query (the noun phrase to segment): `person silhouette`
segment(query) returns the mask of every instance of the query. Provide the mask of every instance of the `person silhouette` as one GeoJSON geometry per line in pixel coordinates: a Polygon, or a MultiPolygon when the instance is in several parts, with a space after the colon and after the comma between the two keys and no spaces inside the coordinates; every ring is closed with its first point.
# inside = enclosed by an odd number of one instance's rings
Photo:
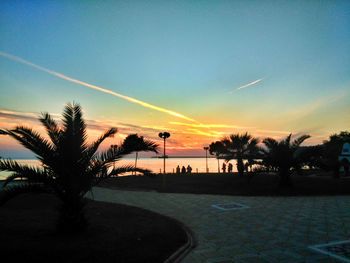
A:
{"type": "Polygon", "coordinates": [[[181,171],[182,174],[185,174],[186,173],[186,169],[185,166],[182,166],[181,171]]]}
{"type": "Polygon", "coordinates": [[[179,174],[180,172],[180,167],[181,166],[177,165],[176,170],[176,174],[179,174]]]}
{"type": "Polygon", "coordinates": [[[192,170],[192,168],[189,164],[187,167],[187,173],[190,174],[191,174],[192,170]]]}
{"type": "Polygon", "coordinates": [[[228,173],[232,173],[233,169],[233,166],[230,162],[228,165],[228,173]]]}
{"type": "Polygon", "coordinates": [[[226,165],[227,164],[223,163],[222,168],[223,173],[226,173],[226,165]]]}

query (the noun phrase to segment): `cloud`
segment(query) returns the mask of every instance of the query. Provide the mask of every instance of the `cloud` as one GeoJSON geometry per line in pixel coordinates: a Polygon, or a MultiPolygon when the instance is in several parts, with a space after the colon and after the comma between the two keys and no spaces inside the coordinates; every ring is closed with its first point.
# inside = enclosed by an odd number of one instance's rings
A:
{"type": "Polygon", "coordinates": [[[275,130],[258,129],[257,129],[256,132],[259,132],[264,134],[268,133],[266,134],[281,134],[288,135],[292,132],[289,131],[275,130]]]}
{"type": "Polygon", "coordinates": [[[234,125],[216,124],[204,124],[200,123],[196,124],[187,123],[177,122],[169,122],[169,124],[171,124],[175,125],[191,127],[196,128],[224,128],[241,129],[246,129],[255,128],[253,127],[247,127],[234,125]]]}
{"type": "MultiPolygon", "coordinates": [[[[263,78],[256,80],[249,83],[241,86],[235,89],[236,91],[239,90],[244,89],[257,84],[263,80],[263,78]]],[[[234,92],[232,91],[228,92],[230,93],[234,92]]]]}
{"type": "Polygon", "coordinates": [[[165,113],[172,116],[186,120],[192,122],[197,122],[197,121],[180,113],[164,108],[142,101],[122,94],[113,91],[108,89],[75,79],[58,72],[51,70],[35,64],[22,58],[0,51],[0,56],[4,57],[13,61],[26,65],[54,76],[76,84],[82,85],[82,86],[102,92],[122,99],[141,106],[161,112],[165,113]]]}
{"type": "Polygon", "coordinates": [[[304,118],[308,117],[313,114],[335,103],[349,95],[349,91],[342,91],[340,92],[331,94],[331,95],[324,96],[298,107],[295,107],[291,110],[285,113],[280,113],[285,115],[283,117],[284,120],[288,120],[288,122],[295,121],[299,121],[304,118]]]}
{"type": "Polygon", "coordinates": [[[17,119],[22,120],[37,121],[38,119],[38,115],[34,114],[36,113],[26,112],[18,112],[2,109],[0,109],[0,118],[3,119],[17,119]]]}

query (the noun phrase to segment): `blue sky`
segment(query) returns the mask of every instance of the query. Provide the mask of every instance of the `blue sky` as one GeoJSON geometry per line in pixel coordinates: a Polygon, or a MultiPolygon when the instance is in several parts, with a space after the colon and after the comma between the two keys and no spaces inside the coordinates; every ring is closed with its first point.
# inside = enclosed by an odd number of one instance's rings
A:
{"type": "MultiPolygon", "coordinates": [[[[303,132],[313,133],[315,143],[322,141],[329,133],[349,129],[350,117],[350,1],[103,1],[0,1],[0,50],[20,57],[42,66],[88,83],[104,87],[116,92],[182,113],[204,123],[214,123],[243,126],[254,126],[256,130],[276,130],[296,133],[303,132]],[[241,90],[236,89],[259,79],[264,79],[258,83],[241,90]]],[[[97,120],[126,122],[138,125],[179,129],[171,124],[176,118],[128,102],[54,77],[22,64],[0,57],[0,108],[13,111],[28,112],[46,111],[60,113],[65,102],[76,100],[82,104],[88,118],[97,120]]],[[[209,144],[215,136],[201,138],[193,148],[201,148],[206,139],[209,144]]],[[[217,130],[218,138],[235,130],[217,130]]],[[[184,135],[179,133],[178,141],[174,141],[174,147],[184,140],[184,135]]]]}

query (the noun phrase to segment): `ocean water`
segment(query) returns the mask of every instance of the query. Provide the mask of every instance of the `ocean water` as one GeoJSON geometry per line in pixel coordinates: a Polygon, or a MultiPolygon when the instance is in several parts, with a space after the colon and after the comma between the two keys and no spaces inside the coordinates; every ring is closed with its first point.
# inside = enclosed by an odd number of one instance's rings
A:
{"type": "MultiPolygon", "coordinates": [[[[206,158],[166,158],[166,172],[171,173],[175,172],[177,165],[187,167],[189,164],[192,168],[192,173],[202,172],[206,172],[206,158]]],[[[155,173],[159,173],[163,171],[163,159],[157,158],[139,158],[137,162],[137,167],[142,168],[149,169],[155,173]]],[[[218,172],[218,164],[217,159],[213,158],[208,158],[208,166],[209,172],[218,172]]],[[[15,160],[22,164],[26,164],[32,166],[40,166],[40,162],[37,160],[27,160],[19,159],[15,160]]],[[[126,158],[117,162],[115,166],[123,165],[127,164],[134,165],[135,159],[133,158],[126,158]]],[[[8,172],[0,172],[0,180],[6,178],[10,173],[8,172]]],[[[231,163],[233,164],[233,170],[236,171],[236,161],[232,159],[231,163]]],[[[220,170],[222,165],[223,161],[224,160],[220,160],[220,170]]]]}

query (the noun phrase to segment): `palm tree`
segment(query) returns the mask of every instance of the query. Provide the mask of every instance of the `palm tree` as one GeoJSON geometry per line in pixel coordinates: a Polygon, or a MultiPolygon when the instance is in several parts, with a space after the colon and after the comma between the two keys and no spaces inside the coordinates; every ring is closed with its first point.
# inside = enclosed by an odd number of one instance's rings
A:
{"type": "Polygon", "coordinates": [[[125,138],[123,144],[121,145],[125,148],[130,149],[136,152],[135,161],[135,169],[137,166],[138,152],[143,151],[151,151],[157,153],[158,153],[158,145],[154,142],[150,140],[145,140],[143,136],[138,136],[138,134],[130,134],[125,138]]]}
{"type": "Polygon", "coordinates": [[[311,137],[308,135],[302,135],[297,138],[291,142],[292,133],[284,139],[279,142],[272,138],[267,138],[263,140],[263,142],[267,149],[262,149],[264,153],[263,161],[265,165],[269,166],[277,170],[279,174],[280,178],[280,186],[285,187],[291,186],[290,174],[291,168],[299,169],[302,162],[301,155],[302,151],[300,145],[307,139],[311,137]]]}
{"type": "Polygon", "coordinates": [[[215,155],[218,162],[218,173],[220,173],[220,165],[219,160],[220,156],[221,156],[225,153],[225,149],[224,144],[220,141],[215,141],[217,142],[212,142],[209,146],[209,152],[211,155],[215,155]]]}
{"type": "Polygon", "coordinates": [[[9,171],[13,173],[5,180],[3,189],[0,195],[0,205],[4,203],[11,198],[19,194],[33,191],[51,193],[58,197],[61,201],[61,204],[57,229],[63,232],[76,232],[84,230],[88,224],[84,214],[85,194],[89,191],[102,180],[111,176],[134,170],[132,166],[126,166],[115,168],[111,168],[114,162],[120,160],[123,156],[133,151],[125,147],[112,147],[102,152],[97,152],[100,145],[105,139],[112,136],[118,131],[115,127],[108,130],[92,144],[87,143],[86,125],[82,115],[81,107],[77,104],[72,103],[65,106],[63,113],[63,125],[59,126],[57,122],[47,113],[43,113],[39,119],[46,129],[48,139],[41,136],[38,132],[34,131],[30,128],[19,126],[10,130],[0,129],[0,134],[8,135],[15,139],[28,149],[32,151],[41,162],[42,166],[37,168],[31,167],[27,165],[22,165],[10,159],[0,159],[0,171],[9,171]],[[21,177],[25,179],[21,184],[12,185],[8,185],[11,181],[21,177]]]}
{"type": "Polygon", "coordinates": [[[228,137],[223,138],[221,141],[224,145],[225,151],[224,158],[228,161],[232,159],[237,159],[237,169],[240,176],[244,176],[244,166],[243,159],[251,159],[259,154],[260,148],[258,147],[259,139],[254,137],[246,132],[247,133],[241,134],[233,134],[228,137]]]}

